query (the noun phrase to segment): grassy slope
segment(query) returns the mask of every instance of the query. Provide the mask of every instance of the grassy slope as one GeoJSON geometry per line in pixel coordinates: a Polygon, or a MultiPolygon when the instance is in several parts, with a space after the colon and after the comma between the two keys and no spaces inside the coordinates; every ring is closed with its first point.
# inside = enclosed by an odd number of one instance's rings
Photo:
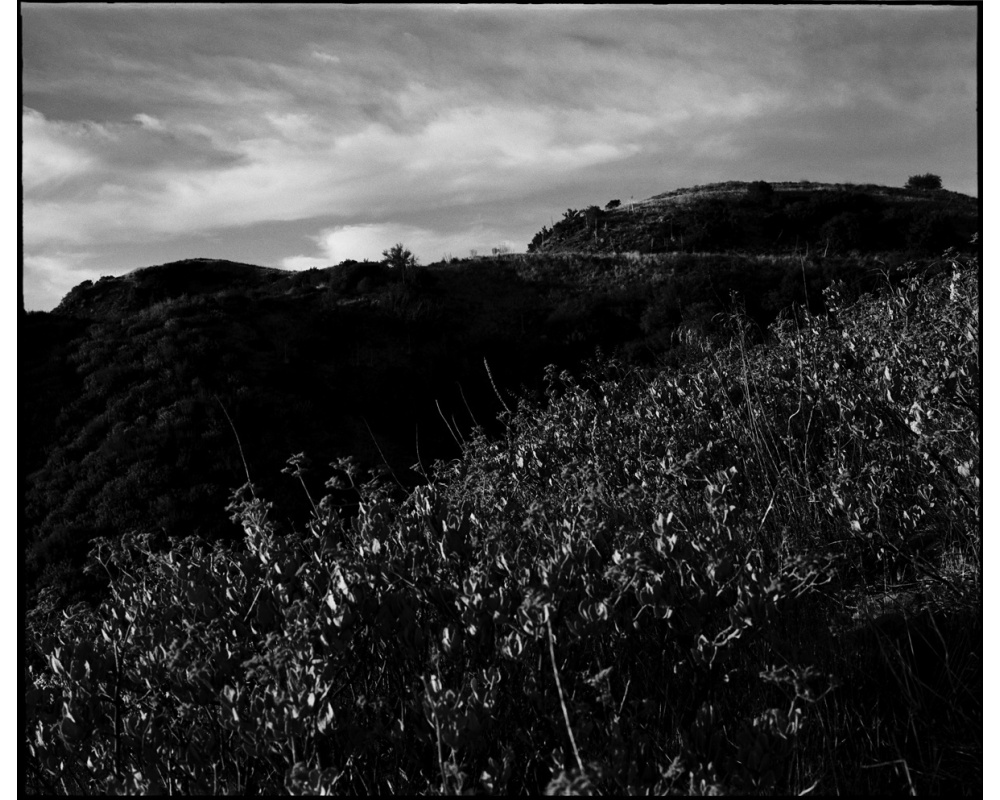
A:
{"type": "Polygon", "coordinates": [[[25,410],[32,423],[22,445],[21,463],[27,476],[24,532],[27,586],[62,585],[70,595],[97,590],[81,584],[80,568],[91,538],[139,528],[176,536],[198,533],[210,538],[239,536],[222,509],[229,492],[245,480],[244,457],[255,480],[283,505],[293,487],[278,471],[290,453],[304,451],[320,464],[350,453],[371,467],[386,459],[403,484],[417,482],[411,464],[459,454],[456,442],[478,422],[497,432],[495,416],[501,408],[483,364],[489,362],[495,384],[507,391],[540,391],[543,366],[552,362],[574,369],[598,347],[635,363],[680,362],[692,352],[684,341],[717,330],[716,316],[735,291],[760,327],[791,302],[820,301],[820,288],[838,275],[862,284],[877,265],[866,260],[833,258],[807,263],[787,256],[752,257],[673,253],[649,256],[545,254],[432,265],[417,270],[410,285],[380,264],[350,264],[298,273],[204,259],[163,265],[77,287],[53,314],[32,314],[25,317],[24,396],[45,398],[25,410]]]}
{"type": "MultiPolygon", "coordinates": [[[[476,438],[459,461],[439,465],[433,480],[398,503],[376,484],[362,487],[361,516],[345,521],[331,499],[318,502],[307,529],[280,536],[265,503],[248,493],[232,509],[247,531],[246,547],[229,551],[178,544],[170,554],[155,554],[141,536],[104,544],[99,559],[114,576],[113,597],[97,612],[81,609],[56,623],[43,651],[29,658],[29,785],[37,790],[296,792],[583,791],[681,793],[981,793],[982,671],[978,264],[956,259],[930,274],[849,306],[830,296],[831,314],[778,323],[765,347],[751,347],[737,318],[728,347],[705,347],[702,360],[677,370],[651,373],[603,362],[581,383],[552,370],[546,406],[524,405],[508,418],[504,438],[476,438]]],[[[30,624],[51,627],[39,609],[30,624]]]]}
{"type": "Polygon", "coordinates": [[[818,250],[827,254],[908,252],[913,255],[939,252],[946,247],[962,247],[980,226],[978,200],[949,190],[921,191],[871,185],[825,184],[810,182],[748,183],[730,182],[680,189],[609,209],[568,210],[552,230],[544,229],[536,236],[531,248],[538,252],[612,253],[619,252],[649,253],[736,250],[759,253],[807,253],[818,250]],[[767,187],[764,192],[754,190],[759,184],[767,187]]]}

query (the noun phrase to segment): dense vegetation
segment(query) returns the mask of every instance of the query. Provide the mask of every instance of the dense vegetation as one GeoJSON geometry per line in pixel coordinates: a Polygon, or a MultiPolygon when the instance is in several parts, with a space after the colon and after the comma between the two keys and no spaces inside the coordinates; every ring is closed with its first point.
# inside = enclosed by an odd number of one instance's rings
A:
{"type": "MultiPolygon", "coordinates": [[[[286,408],[271,417],[239,383],[268,379],[228,354],[230,328],[248,326],[235,339],[266,362],[308,358],[335,341],[345,363],[394,314],[408,314],[390,334],[430,348],[418,332],[421,313],[462,307],[449,289],[437,300],[394,285],[335,297],[338,315],[356,298],[388,311],[351,340],[351,323],[312,343],[289,321],[285,340],[262,340],[262,310],[309,312],[304,290],[275,297],[276,279],[249,295],[201,295],[79,328],[70,316],[42,342],[51,367],[35,376],[61,392],[84,386],[66,414],[96,419],[88,435],[129,441],[123,418],[164,438],[149,446],[183,460],[198,435],[231,484],[244,467],[211,443],[233,433],[212,408],[226,407],[237,424],[256,485],[244,485],[228,506],[241,539],[174,538],[166,551],[147,533],[109,533],[96,540],[89,568],[110,586],[103,603],[65,608],[45,595],[28,616],[25,643],[27,786],[33,792],[310,793],[440,792],[833,793],[982,792],[981,386],[978,261],[952,254],[851,303],[838,282],[808,309],[780,315],[763,337],[758,319],[737,312],[711,330],[683,325],[692,295],[649,292],[663,281],[712,283],[716,260],[686,274],[666,261],[614,258],[573,263],[575,296],[534,261],[489,267],[501,274],[489,303],[523,303],[524,336],[570,344],[589,317],[574,312],[608,273],[641,313],[616,317],[612,299],[601,329],[622,325],[617,358],[601,358],[580,375],[549,369],[543,396],[503,412],[500,430],[469,435],[458,457],[426,465],[424,484],[409,492],[345,459],[311,473],[300,455],[289,460],[283,480],[298,493],[280,500],[258,480],[257,427],[290,425],[316,407],[286,408]],[[163,414],[140,421],[142,392],[122,395],[137,405],[101,418],[95,386],[151,380],[166,368],[175,387],[163,414]],[[684,358],[631,359],[672,319],[684,358]],[[184,406],[204,391],[204,425],[184,406]],[[567,308],[558,316],[540,299],[547,292],[567,308]],[[101,347],[134,347],[115,360],[101,347]]],[[[798,287],[827,261],[798,263],[798,287]]],[[[406,371],[397,375],[393,401],[412,391],[406,371]]],[[[96,449],[83,442],[63,454],[67,464],[96,449]]],[[[38,452],[67,429],[40,429],[38,452]]],[[[328,377],[319,368],[295,379],[320,386],[328,377]]],[[[307,279],[333,282],[356,266],[307,279]]],[[[251,383],[255,392],[280,391],[276,383],[251,383]]],[[[507,316],[504,336],[522,328],[507,316]]]]}
{"type": "Polygon", "coordinates": [[[923,268],[928,259],[906,264],[868,257],[672,253],[654,255],[536,254],[416,267],[407,273],[376,263],[349,263],[299,274],[215,261],[179,262],[78,286],[52,314],[29,314],[23,322],[21,468],[25,477],[24,527],[25,581],[31,592],[50,585],[66,598],[95,597],[101,587],[80,572],[92,539],[142,528],[169,537],[195,533],[212,539],[238,536],[223,510],[229,490],[250,476],[283,508],[291,508],[291,489],[279,475],[288,454],[305,450],[320,465],[351,454],[366,468],[385,463],[404,487],[422,482],[412,465],[460,454],[458,443],[478,424],[497,434],[496,414],[502,410],[483,359],[502,391],[541,393],[544,366],[553,362],[574,371],[599,348],[633,366],[676,365],[699,353],[692,340],[722,335],[719,314],[739,306],[753,323],[757,340],[781,310],[796,304],[823,311],[823,288],[840,279],[856,294],[923,268]]]}
{"type": "Polygon", "coordinates": [[[54,312],[22,315],[19,333],[19,462],[23,493],[27,786],[34,792],[637,792],[975,792],[981,788],[981,623],[979,275],[968,237],[979,225],[976,201],[940,189],[938,176],[923,175],[903,189],[795,184],[720,184],[572,213],[537,237],[528,252],[419,266],[402,243],[386,251],[384,263],[355,262],[299,273],[203,258],[157,266],[75,287],[54,312]]]}

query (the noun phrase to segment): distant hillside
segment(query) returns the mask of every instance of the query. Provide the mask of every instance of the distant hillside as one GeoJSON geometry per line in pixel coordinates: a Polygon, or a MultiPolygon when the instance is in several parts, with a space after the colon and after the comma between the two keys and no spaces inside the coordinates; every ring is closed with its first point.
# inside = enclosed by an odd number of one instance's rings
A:
{"type": "Polygon", "coordinates": [[[271,284],[289,276],[288,271],[222,260],[197,258],[137,269],[121,277],[107,276],[96,282],[85,281],[73,288],[53,312],[66,316],[88,316],[98,318],[117,316],[167,300],[183,296],[207,293],[224,290],[237,291],[271,284]]]}
{"type": "Polygon", "coordinates": [[[915,256],[939,252],[948,247],[964,247],[980,226],[979,200],[948,190],[918,190],[869,185],[755,181],[719,183],[671,191],[637,202],[610,201],[603,208],[595,205],[584,209],[569,209],[551,229],[543,227],[528,246],[529,252],[638,253],[741,251],[779,253],[819,251],[828,254],[905,252],[915,256]]]}

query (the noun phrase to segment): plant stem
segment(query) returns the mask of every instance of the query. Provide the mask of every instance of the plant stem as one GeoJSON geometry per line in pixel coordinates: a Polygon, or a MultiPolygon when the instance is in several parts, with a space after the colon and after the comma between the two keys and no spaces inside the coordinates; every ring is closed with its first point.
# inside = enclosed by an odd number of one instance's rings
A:
{"type": "Polygon", "coordinates": [[[546,622],[548,635],[549,649],[552,667],[565,724],[570,741],[579,770],[583,773],[584,769],[571,727],[567,708],[556,663],[554,640],[549,613],[549,607],[546,605],[546,622]]]}

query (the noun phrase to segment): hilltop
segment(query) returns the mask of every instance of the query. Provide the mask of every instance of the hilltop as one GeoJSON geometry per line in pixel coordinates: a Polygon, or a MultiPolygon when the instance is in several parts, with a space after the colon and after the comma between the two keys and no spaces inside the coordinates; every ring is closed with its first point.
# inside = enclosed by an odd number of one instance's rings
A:
{"type": "Polygon", "coordinates": [[[109,318],[122,315],[157,303],[187,295],[211,293],[225,290],[238,291],[270,285],[290,276],[285,270],[217,259],[196,258],[136,269],[120,277],[106,276],[95,282],[87,280],[73,288],[53,311],[57,315],[96,318],[109,318]]]}
{"type": "Polygon", "coordinates": [[[718,183],[675,190],[635,202],[609,201],[603,208],[595,205],[582,209],[568,209],[553,228],[543,227],[529,245],[529,252],[617,253],[622,252],[652,253],[742,250],[746,252],[805,253],[818,250],[825,254],[906,252],[915,255],[966,245],[979,227],[979,200],[948,190],[923,190],[866,185],[755,181],[718,183]]]}

